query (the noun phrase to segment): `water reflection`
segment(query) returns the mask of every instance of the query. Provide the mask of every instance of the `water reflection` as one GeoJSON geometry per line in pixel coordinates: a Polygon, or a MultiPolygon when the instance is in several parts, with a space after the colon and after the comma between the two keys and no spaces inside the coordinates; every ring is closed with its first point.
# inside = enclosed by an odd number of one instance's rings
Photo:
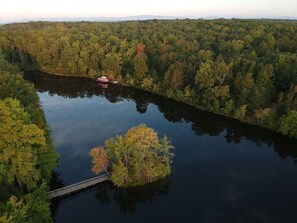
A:
{"type": "Polygon", "coordinates": [[[112,201],[113,199],[116,203],[123,212],[132,214],[136,211],[139,204],[146,204],[144,203],[152,204],[157,196],[161,196],[161,195],[165,196],[169,193],[170,187],[170,178],[169,176],[165,178],[152,183],[141,186],[125,188],[119,188],[115,186],[111,183],[106,183],[105,185],[99,186],[96,193],[96,197],[98,201],[101,205],[106,205],[112,201]]]}
{"type": "Polygon", "coordinates": [[[136,105],[136,111],[142,114],[146,113],[148,105],[151,103],[156,105],[165,118],[169,121],[174,123],[179,122],[188,122],[192,124],[192,129],[197,136],[209,135],[210,136],[217,136],[223,133],[227,143],[234,143],[239,144],[244,138],[258,144],[258,145],[265,144],[275,149],[278,155],[284,159],[288,157],[294,158],[294,162],[297,163],[297,155],[296,140],[280,135],[274,132],[250,125],[241,123],[235,120],[227,118],[223,118],[220,116],[199,110],[187,105],[171,100],[132,88],[120,86],[120,85],[109,84],[107,88],[98,87],[98,85],[94,80],[85,78],[62,77],[44,74],[37,72],[24,74],[27,79],[35,84],[36,88],[41,92],[49,92],[50,96],[54,94],[68,98],[82,98],[96,96],[105,97],[110,103],[118,103],[125,99],[134,101],[136,105]]]}
{"type": "Polygon", "coordinates": [[[98,86],[104,89],[107,89],[108,88],[108,84],[106,83],[98,83],[98,86]]]}
{"type": "MultiPolygon", "coordinates": [[[[50,183],[50,189],[53,190],[61,188],[65,186],[65,185],[62,179],[61,178],[61,174],[59,172],[55,171],[52,172],[52,177],[50,183]]],[[[58,202],[52,202],[50,206],[50,208],[52,216],[55,216],[57,214],[60,203],[58,202]]]]}
{"type": "MultiPolygon", "coordinates": [[[[172,177],[168,176],[164,178],[152,183],[147,184],[143,186],[139,186],[126,188],[122,188],[116,187],[113,183],[109,182],[105,182],[93,187],[93,191],[95,191],[95,196],[97,200],[100,205],[107,205],[112,202],[115,202],[121,211],[126,214],[132,214],[137,211],[138,206],[142,204],[147,204],[152,205],[157,197],[162,196],[166,196],[170,190],[171,178],[172,177]]],[[[62,203],[78,196],[83,195],[83,192],[79,192],[60,198],[54,199],[51,205],[52,216],[55,217],[61,204],[62,203]]],[[[54,178],[51,183],[55,183],[55,179],[54,178]]],[[[61,188],[64,185],[60,185],[61,188]]]]}
{"type": "Polygon", "coordinates": [[[54,141],[60,155],[60,165],[58,169],[66,185],[92,177],[91,166],[87,151],[95,146],[103,144],[105,139],[125,132],[133,126],[144,123],[155,129],[158,133],[168,135],[176,148],[171,177],[159,182],[139,188],[130,188],[122,189],[116,188],[109,182],[87,190],[53,202],[56,207],[53,212],[57,222],[96,222],[100,221],[109,222],[231,222],[295,222],[297,213],[294,209],[297,204],[296,188],[297,184],[296,157],[296,141],[267,130],[216,115],[201,111],[189,106],[135,89],[109,84],[108,89],[99,87],[95,81],[88,79],[42,75],[37,74],[29,76],[39,89],[41,98],[48,122],[52,126],[54,141]]]}
{"type": "Polygon", "coordinates": [[[65,185],[63,181],[63,179],[61,179],[61,174],[59,172],[55,171],[53,171],[51,177],[50,187],[52,191],[53,190],[58,189],[64,187],[65,185]]]}

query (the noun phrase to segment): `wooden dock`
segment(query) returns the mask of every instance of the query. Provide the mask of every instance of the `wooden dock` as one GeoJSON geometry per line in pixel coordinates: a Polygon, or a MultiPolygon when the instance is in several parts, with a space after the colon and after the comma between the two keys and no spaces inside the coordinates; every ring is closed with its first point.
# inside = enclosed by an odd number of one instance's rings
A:
{"type": "Polygon", "coordinates": [[[86,180],[70,185],[66,186],[62,188],[58,189],[48,192],[48,195],[50,199],[57,197],[61,197],[81,190],[108,180],[109,179],[109,175],[108,174],[102,175],[86,180]]]}

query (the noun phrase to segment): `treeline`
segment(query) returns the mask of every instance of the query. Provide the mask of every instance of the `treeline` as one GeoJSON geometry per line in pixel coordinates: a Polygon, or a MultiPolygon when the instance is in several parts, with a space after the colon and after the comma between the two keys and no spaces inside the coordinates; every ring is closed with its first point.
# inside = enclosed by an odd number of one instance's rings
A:
{"type": "Polygon", "coordinates": [[[232,117],[272,129],[297,138],[297,101],[296,97],[297,89],[297,21],[265,20],[182,20],[160,21],[156,20],[133,22],[101,23],[84,22],[72,23],[61,23],[37,22],[12,24],[1,27],[0,36],[0,45],[7,59],[12,62],[21,64],[25,68],[30,66],[34,68],[45,72],[93,77],[106,73],[111,79],[193,105],[206,110],[232,117]]]}
{"type": "Polygon", "coordinates": [[[22,222],[52,222],[47,193],[49,183],[52,171],[56,166],[57,162],[57,157],[45,119],[44,114],[40,106],[39,99],[33,85],[27,82],[23,79],[19,68],[8,63],[0,51],[0,222],[7,223],[22,222]]]}

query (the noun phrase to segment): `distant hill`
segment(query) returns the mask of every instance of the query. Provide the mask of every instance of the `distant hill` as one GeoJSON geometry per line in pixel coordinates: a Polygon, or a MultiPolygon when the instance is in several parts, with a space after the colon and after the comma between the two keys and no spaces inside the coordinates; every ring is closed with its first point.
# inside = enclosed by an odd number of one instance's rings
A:
{"type": "Polygon", "coordinates": [[[206,16],[208,17],[203,17],[203,19],[207,19],[211,20],[216,19],[222,19],[220,18],[227,19],[258,19],[256,20],[260,19],[275,20],[297,20],[297,17],[281,16],[270,16],[272,17],[267,16],[263,17],[259,16],[255,17],[245,16],[240,17],[236,16],[206,16]]]}
{"type": "Polygon", "coordinates": [[[81,21],[92,21],[111,22],[124,21],[143,20],[150,20],[155,19],[164,20],[181,19],[185,17],[162,16],[148,15],[135,15],[137,16],[119,17],[79,17],[59,18],[40,18],[28,19],[24,19],[14,22],[20,22],[39,21],[49,21],[53,22],[58,21],[67,22],[76,21],[74,22],[81,21]]]}

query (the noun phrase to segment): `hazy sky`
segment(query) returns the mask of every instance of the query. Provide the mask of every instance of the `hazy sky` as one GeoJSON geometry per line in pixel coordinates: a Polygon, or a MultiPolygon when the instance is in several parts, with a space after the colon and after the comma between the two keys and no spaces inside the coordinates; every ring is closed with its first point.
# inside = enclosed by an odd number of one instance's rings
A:
{"type": "Polygon", "coordinates": [[[139,15],[156,15],[190,17],[195,17],[195,18],[212,16],[231,17],[297,17],[297,0],[168,0],[106,0],[4,0],[0,5],[0,22],[9,22],[24,19],[49,18],[84,17],[117,17],[139,15]]]}

